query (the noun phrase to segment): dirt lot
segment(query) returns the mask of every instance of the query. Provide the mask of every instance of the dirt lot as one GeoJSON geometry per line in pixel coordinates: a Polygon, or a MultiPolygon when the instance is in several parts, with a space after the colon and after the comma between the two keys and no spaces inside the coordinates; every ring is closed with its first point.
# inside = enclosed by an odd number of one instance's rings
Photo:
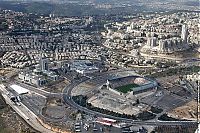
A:
{"type": "Polygon", "coordinates": [[[78,95],[84,95],[88,93],[88,92],[93,90],[95,86],[93,84],[87,83],[83,83],[79,85],[75,87],[76,88],[72,90],[72,94],[73,96],[78,95]]]}
{"type": "Polygon", "coordinates": [[[47,99],[47,103],[45,107],[43,109],[43,115],[49,118],[56,119],[61,119],[68,115],[72,113],[72,110],[67,106],[63,104],[61,99],[53,98],[49,99],[47,99]]]}
{"type": "Polygon", "coordinates": [[[3,76],[8,74],[11,70],[10,69],[6,69],[0,68],[0,75],[3,76]]]}
{"type": "Polygon", "coordinates": [[[170,88],[174,86],[179,78],[178,76],[169,76],[167,77],[161,77],[156,79],[161,85],[163,87],[170,88]]]}
{"type": "Polygon", "coordinates": [[[197,109],[197,105],[196,101],[193,100],[180,107],[178,107],[173,110],[169,112],[169,115],[173,115],[171,116],[182,119],[187,119],[196,120],[197,109]]]}
{"type": "Polygon", "coordinates": [[[65,87],[69,84],[69,81],[65,80],[61,81],[60,81],[53,83],[52,83],[45,87],[45,90],[51,92],[57,93],[62,92],[62,91],[64,88],[65,87]]]}
{"type": "Polygon", "coordinates": [[[56,127],[65,131],[71,131],[69,130],[73,127],[71,127],[73,121],[68,117],[73,113],[74,109],[73,111],[70,107],[63,104],[61,99],[55,98],[51,98],[47,99],[47,101],[46,106],[43,108],[42,113],[44,117],[45,115],[46,119],[44,119],[45,123],[49,123],[47,124],[54,126],[52,127],[56,127]],[[58,122],[53,122],[50,120],[55,120],[58,122]]]}
{"type": "Polygon", "coordinates": [[[65,108],[61,102],[61,99],[49,99],[48,98],[47,103],[45,108],[43,108],[43,114],[47,117],[52,118],[61,119],[63,118],[65,114],[65,110],[64,110],[65,108]]]}

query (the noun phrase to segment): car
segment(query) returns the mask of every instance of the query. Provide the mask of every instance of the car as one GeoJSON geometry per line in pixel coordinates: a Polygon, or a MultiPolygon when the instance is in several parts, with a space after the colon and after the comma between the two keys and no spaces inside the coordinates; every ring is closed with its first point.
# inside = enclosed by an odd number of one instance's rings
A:
{"type": "Polygon", "coordinates": [[[103,132],[103,128],[101,127],[100,126],[100,131],[103,132]]]}
{"type": "Polygon", "coordinates": [[[78,126],[75,126],[75,129],[80,129],[82,127],[78,126]]]}
{"type": "Polygon", "coordinates": [[[18,102],[15,103],[19,106],[20,106],[22,105],[18,102]]]}
{"type": "Polygon", "coordinates": [[[81,130],[79,129],[74,130],[77,132],[81,132],[81,130]]]}
{"type": "Polygon", "coordinates": [[[98,131],[98,129],[97,128],[93,128],[93,131],[98,131]]]}
{"type": "Polygon", "coordinates": [[[84,128],[87,132],[88,131],[88,127],[86,126],[84,126],[84,128]]]}

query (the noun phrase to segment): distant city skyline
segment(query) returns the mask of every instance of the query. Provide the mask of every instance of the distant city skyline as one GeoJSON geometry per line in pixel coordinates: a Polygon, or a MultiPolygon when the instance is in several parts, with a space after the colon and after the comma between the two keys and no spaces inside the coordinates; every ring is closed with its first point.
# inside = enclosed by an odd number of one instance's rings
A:
{"type": "Polygon", "coordinates": [[[194,133],[198,125],[200,128],[199,119],[199,101],[200,61],[199,10],[198,1],[174,0],[61,0],[0,0],[0,106],[0,132],[7,133],[35,132],[48,133],[66,133],[77,132],[88,133],[95,132],[120,133],[124,132],[157,133],[185,132],[190,133],[194,133]]]}

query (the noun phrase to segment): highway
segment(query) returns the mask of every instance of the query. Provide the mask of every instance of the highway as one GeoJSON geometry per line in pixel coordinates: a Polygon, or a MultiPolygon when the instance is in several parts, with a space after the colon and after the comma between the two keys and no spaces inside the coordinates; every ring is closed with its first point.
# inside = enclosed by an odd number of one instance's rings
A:
{"type": "Polygon", "coordinates": [[[0,86],[0,89],[2,93],[2,95],[4,98],[7,104],[9,104],[13,109],[14,110],[24,119],[27,123],[35,129],[39,131],[39,132],[46,133],[56,133],[42,126],[38,120],[38,117],[23,104],[21,103],[20,102],[21,106],[16,105],[10,100],[9,96],[5,93],[6,91],[6,89],[0,86]]]}
{"type": "Polygon", "coordinates": [[[20,81],[16,81],[11,84],[16,84],[20,85],[20,86],[25,88],[31,91],[41,95],[42,96],[47,97],[51,97],[58,98],[62,97],[62,93],[54,93],[43,90],[43,88],[40,88],[34,87],[30,85],[24,83],[18,82],[20,81]]]}
{"type": "MultiPolygon", "coordinates": [[[[101,114],[103,113],[93,111],[81,106],[74,102],[71,96],[71,93],[73,89],[74,88],[78,85],[90,79],[84,79],[86,80],[81,80],[77,81],[73,84],[71,84],[64,88],[63,93],[63,99],[65,103],[76,109],[84,112],[88,114],[93,115],[100,117],[106,117],[129,123],[132,123],[134,125],[165,125],[183,125],[196,124],[196,121],[161,121],[157,120],[141,121],[137,121],[130,119],[118,117],[113,116],[105,114],[101,114]]],[[[99,78],[99,80],[102,80],[103,77],[106,81],[106,76],[104,75],[99,76],[95,78],[99,78]]]]}

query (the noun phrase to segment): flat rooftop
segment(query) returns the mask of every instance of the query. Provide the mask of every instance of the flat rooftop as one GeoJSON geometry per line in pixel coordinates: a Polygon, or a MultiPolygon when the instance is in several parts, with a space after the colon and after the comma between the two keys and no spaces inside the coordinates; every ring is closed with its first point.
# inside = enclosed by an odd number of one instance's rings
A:
{"type": "Polygon", "coordinates": [[[18,85],[14,84],[10,86],[10,87],[20,95],[25,94],[29,92],[30,91],[18,85]]]}

